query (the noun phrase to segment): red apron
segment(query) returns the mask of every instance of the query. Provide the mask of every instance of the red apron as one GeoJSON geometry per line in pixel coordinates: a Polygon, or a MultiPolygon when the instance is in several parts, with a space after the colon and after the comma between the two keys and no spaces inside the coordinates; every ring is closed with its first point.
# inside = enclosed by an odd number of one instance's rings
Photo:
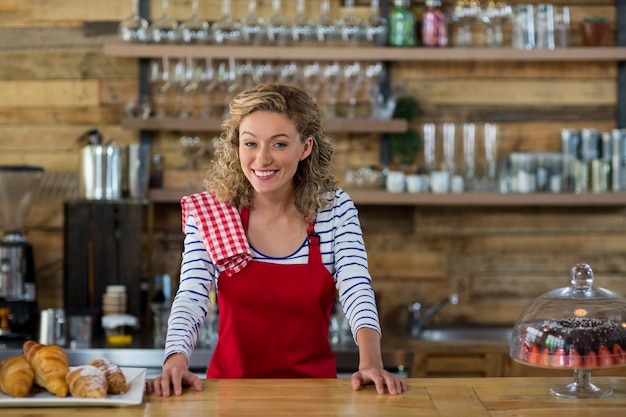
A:
{"type": "MultiPolygon", "coordinates": [[[[330,316],[336,292],[334,280],[322,262],[319,240],[312,223],[308,225],[309,247],[308,264],[286,265],[252,261],[240,272],[230,277],[223,273],[218,277],[219,337],[207,373],[207,378],[336,378],[336,361],[328,340],[330,316]]],[[[245,231],[248,226],[249,211],[244,209],[242,213],[242,220],[245,231]]]]}

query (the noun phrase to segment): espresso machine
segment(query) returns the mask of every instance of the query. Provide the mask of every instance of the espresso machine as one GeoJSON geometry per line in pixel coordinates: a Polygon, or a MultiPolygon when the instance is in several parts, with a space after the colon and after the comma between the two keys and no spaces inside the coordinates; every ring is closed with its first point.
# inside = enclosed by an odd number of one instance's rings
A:
{"type": "Polygon", "coordinates": [[[43,174],[43,168],[30,166],[0,165],[0,211],[2,223],[3,236],[0,240],[0,344],[9,345],[14,343],[21,346],[24,340],[36,338],[38,315],[36,292],[36,286],[32,246],[27,240],[23,233],[23,226],[34,193],[43,174]]]}

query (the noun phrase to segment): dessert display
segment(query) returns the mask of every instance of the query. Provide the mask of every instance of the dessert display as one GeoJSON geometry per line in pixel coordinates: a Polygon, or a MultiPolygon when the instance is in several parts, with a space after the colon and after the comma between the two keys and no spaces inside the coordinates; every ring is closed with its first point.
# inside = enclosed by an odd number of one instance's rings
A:
{"type": "Polygon", "coordinates": [[[516,322],[509,347],[510,357],[514,360],[530,366],[573,370],[575,381],[571,384],[551,388],[552,394],[559,397],[580,398],[611,396],[612,390],[595,386],[590,381],[590,373],[592,369],[622,366],[626,365],[626,300],[613,292],[593,285],[593,271],[589,265],[580,263],[574,266],[571,271],[570,278],[571,286],[557,289],[542,295],[526,307],[516,322]]]}
{"type": "Polygon", "coordinates": [[[0,392],[14,398],[27,398],[43,389],[57,397],[62,398],[69,396],[76,398],[105,398],[109,394],[123,394],[129,391],[130,387],[122,370],[118,365],[107,359],[97,358],[86,364],[70,368],[67,354],[63,348],[57,345],[45,345],[30,341],[26,341],[22,348],[22,355],[8,358],[0,362],[0,392]]]}

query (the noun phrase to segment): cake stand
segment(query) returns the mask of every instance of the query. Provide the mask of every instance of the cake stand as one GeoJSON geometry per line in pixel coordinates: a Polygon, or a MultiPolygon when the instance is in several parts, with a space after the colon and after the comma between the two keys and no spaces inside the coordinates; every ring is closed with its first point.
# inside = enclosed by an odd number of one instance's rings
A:
{"type": "Polygon", "coordinates": [[[523,310],[515,325],[509,346],[509,355],[514,361],[530,366],[554,369],[573,369],[574,381],[570,384],[555,386],[550,389],[553,396],[566,398],[599,398],[609,396],[614,392],[611,388],[595,386],[591,381],[591,371],[595,369],[616,367],[626,365],[626,300],[612,291],[593,286],[593,271],[589,265],[580,262],[572,268],[570,276],[571,285],[548,292],[536,299],[523,310]]]}

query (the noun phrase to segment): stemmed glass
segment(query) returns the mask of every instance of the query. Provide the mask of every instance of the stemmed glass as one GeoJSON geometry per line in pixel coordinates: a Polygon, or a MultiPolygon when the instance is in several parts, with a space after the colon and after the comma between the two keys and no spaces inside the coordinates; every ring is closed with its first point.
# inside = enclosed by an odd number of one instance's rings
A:
{"type": "Polygon", "coordinates": [[[253,75],[255,82],[260,84],[269,83],[275,81],[276,69],[273,64],[269,60],[264,62],[257,62],[254,68],[254,73],[253,75]]]}
{"type": "Polygon", "coordinates": [[[333,45],[339,40],[339,33],[336,21],[332,18],[330,10],[330,0],[322,0],[320,5],[321,9],[321,14],[315,22],[315,30],[318,44],[333,45]]]}
{"type": "Polygon", "coordinates": [[[302,70],[302,79],[303,83],[306,87],[308,92],[317,103],[318,99],[318,95],[321,88],[322,78],[322,67],[318,61],[304,63],[302,70]]]}
{"type": "Polygon", "coordinates": [[[207,118],[211,117],[211,106],[212,104],[211,95],[217,84],[217,78],[215,69],[213,63],[212,58],[207,57],[202,64],[197,66],[201,67],[199,84],[198,89],[201,93],[203,98],[203,105],[200,113],[202,118],[207,118]]]}
{"type": "Polygon", "coordinates": [[[247,59],[246,61],[238,65],[236,73],[237,73],[237,80],[238,78],[237,87],[238,91],[244,90],[253,87],[255,83],[254,76],[254,69],[255,67],[251,59],[247,59]]]}
{"type": "Polygon", "coordinates": [[[356,16],[354,12],[354,0],[346,0],[347,15],[338,22],[339,30],[341,38],[341,42],[346,45],[358,45],[363,43],[364,35],[364,24],[363,20],[356,16]]]}
{"type": "Polygon", "coordinates": [[[280,69],[280,73],[279,77],[281,83],[290,85],[294,86],[298,86],[300,80],[299,69],[299,64],[295,61],[289,61],[281,64],[280,69]]]}
{"type": "Polygon", "coordinates": [[[385,71],[383,63],[380,61],[374,61],[376,62],[371,62],[366,65],[365,70],[364,81],[369,92],[370,100],[370,118],[380,118],[384,98],[381,93],[380,88],[380,84],[382,81],[385,71]]]}
{"type": "Polygon", "coordinates": [[[186,118],[187,116],[184,109],[185,90],[188,80],[187,64],[185,58],[177,58],[173,64],[171,76],[171,87],[176,91],[175,100],[175,116],[182,118],[186,118]]]}
{"type": "Polygon", "coordinates": [[[224,117],[228,116],[230,99],[238,87],[237,82],[237,69],[235,59],[231,56],[227,61],[219,61],[216,74],[217,78],[217,88],[223,93],[224,111],[224,117]]]}
{"type": "Polygon", "coordinates": [[[240,22],[232,18],[231,13],[231,0],[222,0],[222,16],[220,19],[213,23],[211,31],[212,39],[218,44],[227,44],[234,45],[242,43],[243,39],[242,27],[240,22]]]}
{"type": "Polygon", "coordinates": [[[371,0],[370,7],[370,13],[368,19],[365,20],[364,25],[364,37],[366,42],[378,46],[385,46],[388,38],[388,23],[386,19],[380,15],[380,11],[379,0],[371,0]]]}
{"type": "Polygon", "coordinates": [[[139,15],[139,0],[132,0],[132,8],[131,15],[127,18],[121,21],[118,28],[118,32],[124,42],[145,42],[147,39],[147,33],[149,25],[147,20],[139,15]]]}
{"type": "Polygon", "coordinates": [[[350,119],[354,118],[356,114],[357,94],[362,84],[363,76],[361,65],[359,61],[343,64],[343,79],[349,99],[349,109],[347,117],[350,119]]]}
{"type": "Polygon", "coordinates": [[[244,42],[253,45],[260,45],[263,43],[265,36],[265,27],[266,25],[263,19],[256,14],[257,0],[249,0],[247,16],[242,19],[242,30],[244,42]]]}
{"type": "Polygon", "coordinates": [[[315,37],[315,25],[313,21],[307,17],[306,13],[305,0],[298,0],[297,7],[297,13],[293,21],[292,28],[292,38],[295,43],[303,44],[305,45],[311,43],[315,37]]]}
{"type": "Polygon", "coordinates": [[[185,43],[197,44],[208,43],[210,35],[210,26],[208,22],[200,18],[198,14],[198,0],[192,0],[192,13],[189,18],[180,23],[179,30],[182,41],[185,43]]]}
{"type": "Polygon", "coordinates": [[[324,88],[328,104],[328,111],[327,118],[336,118],[336,107],[338,90],[341,84],[342,76],[341,66],[338,61],[334,61],[325,64],[323,68],[322,76],[324,88]]]}
{"type": "Polygon", "coordinates": [[[169,57],[164,56],[159,59],[152,59],[150,62],[149,75],[148,77],[151,88],[151,95],[155,104],[153,107],[155,108],[155,117],[160,118],[165,117],[165,94],[170,86],[169,57]]]}
{"type": "Polygon", "coordinates": [[[150,40],[155,43],[176,43],[179,38],[178,24],[175,19],[170,18],[168,10],[169,8],[168,0],[162,0],[162,16],[152,22],[148,29],[150,40]]]}
{"type": "Polygon", "coordinates": [[[197,136],[181,136],[178,147],[179,153],[187,159],[188,181],[188,189],[193,191],[196,187],[195,182],[195,174],[194,174],[196,167],[198,158],[206,152],[206,148],[202,139],[197,136]]]}
{"type": "Polygon", "coordinates": [[[291,29],[292,25],[290,21],[281,14],[281,0],[272,0],[272,14],[267,22],[266,33],[267,39],[270,44],[277,46],[286,46],[291,38],[291,29]]]}

